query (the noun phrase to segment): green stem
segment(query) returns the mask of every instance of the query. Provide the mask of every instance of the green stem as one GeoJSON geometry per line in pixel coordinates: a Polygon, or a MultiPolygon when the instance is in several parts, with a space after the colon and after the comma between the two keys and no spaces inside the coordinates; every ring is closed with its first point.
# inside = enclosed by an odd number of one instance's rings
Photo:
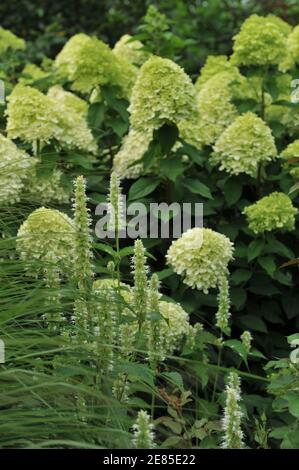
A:
{"type": "MultiPolygon", "coordinates": [[[[215,400],[215,396],[217,388],[218,378],[218,370],[216,373],[213,390],[212,398],[212,402],[216,401],[215,400]]],[[[222,346],[219,346],[217,362],[217,367],[220,368],[222,355],[222,346]]],[[[222,336],[220,337],[221,341],[222,341],[222,336]]]]}

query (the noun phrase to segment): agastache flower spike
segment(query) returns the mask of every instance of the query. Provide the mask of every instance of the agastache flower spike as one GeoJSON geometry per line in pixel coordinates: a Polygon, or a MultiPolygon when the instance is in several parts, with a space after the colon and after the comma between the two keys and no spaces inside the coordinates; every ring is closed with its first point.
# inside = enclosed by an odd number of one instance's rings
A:
{"type": "Polygon", "coordinates": [[[138,324],[140,330],[146,318],[147,304],[148,291],[147,286],[147,280],[148,268],[146,265],[145,249],[141,240],[136,240],[135,242],[133,259],[132,262],[132,268],[134,277],[133,298],[133,308],[137,317],[138,324]]]}
{"type": "Polygon", "coordinates": [[[78,287],[82,291],[86,290],[91,283],[93,275],[92,252],[92,240],[90,230],[90,225],[91,221],[88,208],[87,207],[87,199],[85,191],[85,179],[80,175],[75,182],[74,218],[75,224],[75,257],[76,257],[74,270],[75,278],[78,283],[78,287]]]}
{"type": "Polygon", "coordinates": [[[240,338],[245,349],[248,355],[250,351],[251,350],[251,346],[252,340],[253,339],[251,333],[248,331],[244,331],[240,337],[240,338]]]}
{"type": "Polygon", "coordinates": [[[109,221],[108,225],[109,231],[114,232],[115,239],[119,238],[121,229],[125,228],[124,227],[123,212],[123,204],[119,176],[114,172],[112,172],[110,180],[110,186],[108,200],[108,205],[109,221]]]}
{"type": "Polygon", "coordinates": [[[222,444],[222,448],[227,449],[240,449],[244,447],[243,438],[243,432],[241,428],[241,420],[243,415],[241,411],[239,403],[241,399],[240,390],[240,379],[236,373],[232,371],[229,375],[228,381],[225,392],[226,392],[226,400],[224,412],[224,415],[222,419],[222,428],[224,432],[224,438],[222,444]]]}
{"type": "Polygon", "coordinates": [[[230,316],[230,310],[229,312],[230,307],[229,286],[227,277],[224,275],[220,282],[219,287],[219,291],[218,300],[219,304],[218,306],[218,310],[216,314],[216,326],[223,332],[229,335],[229,327],[228,323],[230,316]]]}
{"type": "Polygon", "coordinates": [[[154,440],[153,425],[150,421],[150,417],[146,411],[140,410],[138,413],[136,422],[133,427],[134,435],[132,442],[134,448],[139,449],[151,449],[155,447],[154,440]]]}

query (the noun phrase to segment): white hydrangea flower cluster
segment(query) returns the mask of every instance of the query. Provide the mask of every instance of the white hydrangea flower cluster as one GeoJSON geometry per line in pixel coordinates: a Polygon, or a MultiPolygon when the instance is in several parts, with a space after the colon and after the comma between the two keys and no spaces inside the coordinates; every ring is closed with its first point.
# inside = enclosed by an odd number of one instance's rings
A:
{"type": "Polygon", "coordinates": [[[13,139],[18,138],[27,142],[34,143],[38,140],[43,143],[47,143],[55,139],[63,145],[70,148],[78,148],[92,153],[96,153],[97,147],[91,132],[88,128],[86,120],[82,113],[82,104],[80,103],[80,113],[77,111],[79,98],[70,98],[70,92],[63,100],[60,96],[64,93],[61,89],[58,94],[56,87],[53,91],[51,88],[48,97],[36,89],[18,83],[8,98],[7,117],[7,132],[9,137],[13,139]]]}
{"type": "Polygon", "coordinates": [[[0,205],[10,205],[19,201],[21,197],[21,194],[33,170],[36,163],[35,159],[31,157],[25,152],[21,150],[9,139],[0,134],[0,205]]]}
{"type": "Polygon", "coordinates": [[[83,117],[87,117],[88,108],[88,104],[84,99],[80,98],[73,93],[66,91],[59,85],[54,86],[50,87],[47,93],[48,96],[57,102],[62,104],[67,110],[71,109],[75,112],[79,114],[83,117]]]}
{"type": "Polygon", "coordinates": [[[224,235],[207,228],[201,228],[197,227],[188,230],[177,240],[173,242],[168,251],[166,256],[168,264],[172,266],[175,272],[183,277],[183,282],[189,286],[201,290],[207,294],[210,288],[218,287],[221,281],[228,273],[228,263],[233,257],[233,243],[224,235]]]}
{"type": "Polygon", "coordinates": [[[33,82],[48,77],[49,74],[43,70],[38,66],[32,63],[27,63],[29,64],[26,64],[19,79],[19,83],[26,84],[30,85],[33,82]]]}
{"type": "MultiPolygon", "coordinates": [[[[179,137],[183,140],[188,144],[193,146],[199,150],[202,148],[204,143],[201,135],[202,133],[202,127],[199,117],[197,119],[189,120],[183,120],[178,123],[179,137]]],[[[174,144],[177,145],[178,143],[174,144]]]]}
{"type": "Polygon", "coordinates": [[[0,56],[7,52],[9,50],[24,50],[26,46],[25,41],[21,38],[18,37],[10,31],[0,27],[0,56]]]}
{"type": "Polygon", "coordinates": [[[290,33],[287,38],[286,48],[287,50],[287,55],[282,61],[279,66],[279,69],[283,72],[284,72],[292,68],[297,64],[299,63],[299,25],[297,25],[290,33]]]}
{"type": "Polygon", "coordinates": [[[264,197],[255,203],[245,208],[243,212],[247,219],[249,227],[255,234],[263,233],[266,231],[279,230],[292,231],[295,227],[295,217],[298,213],[298,209],[294,207],[290,198],[286,194],[279,192],[274,192],[269,195],[264,197]]]}
{"type": "Polygon", "coordinates": [[[128,34],[125,34],[118,40],[114,46],[113,53],[118,57],[126,59],[130,63],[134,65],[140,67],[148,59],[151,54],[144,50],[144,45],[138,40],[132,40],[132,36],[128,34]]]}
{"type": "Polygon", "coordinates": [[[136,78],[137,68],[130,63],[124,58],[118,56],[112,52],[108,45],[95,37],[90,37],[85,34],[81,33],[75,35],[66,43],[61,51],[57,56],[55,60],[55,66],[60,74],[72,82],[72,90],[89,94],[94,90],[106,84],[115,85],[120,87],[125,97],[129,97],[131,90],[136,78]]]}
{"type": "Polygon", "coordinates": [[[65,204],[69,202],[70,198],[70,192],[63,186],[62,181],[63,173],[59,169],[55,169],[50,175],[46,177],[42,177],[38,176],[35,170],[31,173],[31,176],[28,181],[24,190],[24,197],[28,197],[32,201],[37,202],[43,205],[54,203],[65,204]]]}
{"type": "Polygon", "coordinates": [[[250,111],[235,119],[233,123],[222,133],[213,148],[214,152],[211,157],[211,163],[220,165],[220,170],[224,170],[231,174],[237,174],[244,173],[256,178],[259,164],[269,162],[277,156],[277,151],[275,146],[275,142],[270,129],[263,120],[250,111]]]}
{"type": "MultiPolygon", "coordinates": [[[[114,157],[113,166],[114,171],[122,178],[135,179],[146,173],[142,163],[138,163],[146,152],[153,137],[153,132],[150,128],[148,132],[135,130],[134,128],[131,128],[128,134],[124,137],[121,148],[114,157]]],[[[181,138],[188,144],[192,145],[198,149],[202,149],[203,143],[201,133],[202,128],[198,120],[191,121],[189,120],[181,120],[178,125],[180,139],[181,138]]],[[[173,149],[174,150],[180,146],[180,142],[176,142],[173,149]]]]}
{"type": "Polygon", "coordinates": [[[197,100],[199,115],[199,122],[200,130],[199,135],[205,144],[209,145],[213,144],[226,128],[234,121],[238,114],[237,108],[232,101],[232,92],[229,85],[235,80],[234,76],[227,72],[220,72],[203,84],[197,96],[197,100]]]}
{"type": "Polygon", "coordinates": [[[284,165],[284,168],[288,169],[290,174],[296,179],[299,179],[299,167],[298,162],[296,162],[296,166],[292,167],[291,166],[291,162],[289,165],[288,160],[291,160],[296,157],[298,158],[299,156],[299,138],[288,145],[283,151],[280,156],[283,158],[284,162],[283,167],[284,165]]]}
{"type": "Polygon", "coordinates": [[[192,344],[192,339],[196,334],[196,329],[191,326],[189,322],[189,316],[180,304],[164,301],[159,301],[159,310],[161,314],[166,321],[161,321],[159,325],[161,342],[161,349],[164,355],[163,360],[167,355],[171,354],[178,349],[183,339],[186,338],[192,344]]]}
{"type": "Polygon", "coordinates": [[[47,143],[52,139],[60,137],[63,131],[60,127],[60,116],[56,109],[54,101],[36,89],[22,84],[17,84],[7,99],[8,103],[6,114],[7,114],[7,124],[6,129],[9,138],[14,139],[19,138],[26,142],[33,143],[37,140],[47,143]]]}
{"type": "Polygon", "coordinates": [[[224,432],[224,436],[222,444],[222,448],[227,449],[240,449],[244,447],[243,439],[245,438],[241,426],[241,422],[243,415],[239,403],[241,399],[240,379],[235,372],[231,372],[229,375],[225,391],[226,395],[226,401],[224,411],[224,415],[222,419],[222,428],[224,432]]]}
{"type": "Polygon", "coordinates": [[[233,54],[231,58],[232,64],[240,66],[241,64],[246,66],[253,65],[263,66],[270,65],[278,65],[284,58],[286,54],[286,50],[287,36],[291,28],[288,24],[279,18],[271,15],[264,17],[255,14],[247,18],[242,25],[239,33],[234,37],[233,54]]]}
{"type": "Polygon", "coordinates": [[[223,55],[209,55],[206,60],[205,65],[200,69],[200,74],[195,83],[195,89],[199,92],[204,84],[211,78],[219,73],[223,72],[227,72],[233,79],[234,75],[236,80],[239,80],[240,73],[237,67],[233,65],[229,60],[227,56],[223,55]]]}
{"type": "Polygon", "coordinates": [[[86,119],[87,113],[87,103],[73,94],[65,91],[60,87],[56,86],[49,89],[48,96],[56,103],[56,111],[60,117],[60,124],[62,132],[57,136],[54,137],[69,148],[76,148],[93,154],[97,153],[97,145],[94,139],[91,131],[88,127],[86,119]]]}
{"type": "Polygon", "coordinates": [[[28,272],[35,275],[44,271],[46,262],[55,263],[55,267],[62,274],[68,273],[73,266],[74,234],[74,225],[72,220],[65,214],[57,210],[49,209],[41,207],[30,214],[24,223],[20,226],[17,236],[17,249],[21,259],[29,263],[28,272]]]}
{"type": "Polygon", "coordinates": [[[129,110],[131,114],[130,118],[131,126],[135,129],[141,132],[149,132],[149,129],[157,129],[166,123],[171,122],[177,124],[182,120],[186,119],[188,120],[197,115],[195,89],[190,79],[185,73],[182,68],[170,60],[161,57],[153,56],[141,67],[135,84],[133,88],[129,110]]]}
{"type": "Polygon", "coordinates": [[[120,149],[114,157],[113,164],[113,168],[116,173],[122,178],[130,178],[134,179],[139,177],[140,175],[144,173],[143,165],[140,163],[133,164],[139,161],[147,150],[153,134],[152,131],[146,132],[141,132],[134,129],[131,129],[127,135],[123,140],[122,145],[120,149]]]}

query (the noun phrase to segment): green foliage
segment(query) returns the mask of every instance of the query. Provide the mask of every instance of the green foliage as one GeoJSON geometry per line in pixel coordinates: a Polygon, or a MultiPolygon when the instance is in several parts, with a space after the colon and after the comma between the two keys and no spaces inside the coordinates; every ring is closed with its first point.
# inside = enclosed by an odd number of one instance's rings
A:
{"type": "MultiPolygon", "coordinates": [[[[9,135],[0,139],[0,181],[1,337],[7,347],[6,363],[0,366],[1,393],[0,447],[129,447],[192,448],[244,447],[255,448],[299,448],[298,425],[298,365],[290,355],[299,335],[297,274],[299,233],[296,224],[298,201],[297,166],[298,105],[291,100],[291,81],[299,76],[296,60],[285,63],[289,26],[274,17],[248,20],[256,25],[259,39],[237,36],[234,55],[240,70],[229,62],[233,37],[247,13],[268,14],[273,2],[171,2],[165,0],[147,10],[147,2],[129,2],[126,12],[121,2],[91,2],[76,20],[56,17],[55,5],[48,8],[57,24],[47,28],[44,6],[32,9],[31,1],[18,3],[31,6],[24,29],[27,49],[4,50],[0,70],[5,82],[9,105],[1,107],[1,127],[9,135]],[[147,209],[152,201],[204,203],[204,229],[195,228],[176,241],[144,238],[133,245],[128,239],[96,240],[91,230],[96,225],[95,206],[109,195],[110,212],[121,213],[121,190],[131,202],[142,201],[147,209]],[[101,40],[114,44],[121,34],[130,32],[129,45],[138,39],[138,49],[147,59],[133,64],[101,40]],[[68,37],[79,32],[92,55],[74,49],[66,56],[67,74],[59,69],[59,60],[52,61],[68,37]],[[77,179],[73,220],[71,216],[72,182],[77,179]],[[83,66],[85,75],[72,76],[75,61],[78,73],[83,66]],[[206,59],[206,64],[194,81],[186,73],[197,74],[206,59]],[[15,240],[20,226],[27,238],[15,240]],[[41,214],[37,227],[30,224],[36,214],[41,214]],[[105,13],[99,23],[96,12],[105,13]],[[219,52],[220,58],[206,57],[219,52]],[[40,22],[32,27],[37,14],[40,22]],[[267,55],[263,55],[264,42],[267,46],[267,55]],[[123,178],[121,189],[117,175],[123,178]]],[[[12,22],[8,5],[2,26],[9,27],[12,22]]],[[[295,15],[298,9],[294,3],[284,17],[295,15]]],[[[21,36],[18,16],[12,30],[21,36]]],[[[62,1],[61,11],[69,7],[62,1]]]]}

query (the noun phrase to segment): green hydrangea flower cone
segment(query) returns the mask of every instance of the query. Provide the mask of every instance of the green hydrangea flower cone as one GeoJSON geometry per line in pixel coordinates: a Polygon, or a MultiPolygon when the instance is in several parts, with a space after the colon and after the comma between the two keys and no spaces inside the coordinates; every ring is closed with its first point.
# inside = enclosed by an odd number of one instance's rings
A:
{"type": "Polygon", "coordinates": [[[263,233],[267,231],[279,230],[292,231],[295,227],[295,217],[298,211],[293,205],[291,199],[286,194],[278,192],[274,192],[269,195],[264,197],[257,202],[245,208],[243,212],[247,219],[249,227],[254,233],[259,234],[263,233]]]}
{"type": "Polygon", "coordinates": [[[211,78],[221,72],[226,72],[233,77],[235,75],[237,80],[240,74],[237,67],[233,65],[229,60],[227,56],[223,55],[216,55],[218,56],[209,55],[204,65],[200,71],[200,75],[197,79],[195,85],[196,90],[199,91],[206,82],[211,78]]]}
{"type": "Polygon", "coordinates": [[[72,82],[72,90],[89,94],[96,88],[106,84],[117,85],[123,90],[125,96],[128,96],[135,80],[137,69],[124,58],[114,54],[107,44],[95,37],[90,37],[85,34],[81,33],[73,36],[65,45],[55,60],[55,66],[60,74],[72,82]]]}
{"type": "Polygon", "coordinates": [[[289,25],[282,20],[271,15],[264,17],[256,15],[252,15],[244,21],[239,33],[234,37],[233,54],[231,58],[232,64],[239,66],[246,66],[255,65],[260,66],[277,65],[286,57],[286,46],[287,36],[290,29],[289,25]]]}
{"type": "Polygon", "coordinates": [[[0,206],[13,204],[19,201],[23,190],[27,183],[36,163],[35,159],[30,157],[27,153],[21,150],[9,139],[0,134],[0,206]]]}
{"type": "Polygon", "coordinates": [[[152,56],[141,68],[132,92],[131,103],[129,108],[131,127],[142,132],[148,132],[149,129],[157,129],[167,122],[178,124],[181,120],[190,119],[197,114],[195,91],[194,87],[190,79],[185,73],[182,68],[170,60],[159,57],[152,56]]]}
{"type": "Polygon", "coordinates": [[[55,102],[51,99],[36,89],[19,83],[13,90],[7,99],[8,103],[6,114],[7,114],[7,126],[6,128],[8,136],[13,139],[19,138],[26,142],[33,143],[38,139],[43,142],[48,142],[55,137],[58,137],[62,132],[60,129],[60,117],[55,106],[55,102]]]}
{"type": "Polygon", "coordinates": [[[175,272],[183,277],[183,282],[189,286],[201,290],[207,293],[209,289],[218,287],[221,281],[228,273],[228,263],[233,257],[233,243],[224,235],[207,228],[199,228],[197,227],[186,231],[179,239],[173,242],[168,251],[166,256],[168,264],[172,266],[175,272]]]}
{"type": "Polygon", "coordinates": [[[26,46],[25,41],[22,39],[18,37],[10,31],[0,27],[0,56],[7,52],[9,50],[24,50],[26,46]]]}
{"type": "Polygon", "coordinates": [[[123,58],[133,65],[140,66],[150,57],[150,53],[142,49],[144,48],[143,43],[137,40],[132,41],[132,36],[125,34],[120,38],[114,46],[113,53],[118,57],[123,58]]]}
{"type": "Polygon", "coordinates": [[[72,268],[74,252],[74,225],[72,220],[65,214],[57,210],[41,207],[30,214],[26,221],[20,226],[17,237],[17,249],[21,259],[33,265],[29,267],[29,273],[36,274],[43,271],[46,263],[54,263],[56,268],[62,273],[67,273],[72,268]]]}
{"type": "Polygon", "coordinates": [[[206,145],[211,145],[234,120],[237,117],[238,113],[236,106],[232,102],[233,95],[230,87],[230,83],[237,79],[235,75],[228,72],[220,72],[208,80],[201,88],[197,96],[197,100],[199,115],[199,123],[200,129],[199,134],[201,138],[206,145]]]}
{"type": "Polygon", "coordinates": [[[212,164],[219,165],[221,170],[224,170],[231,174],[237,175],[243,173],[256,177],[259,164],[268,162],[272,160],[277,156],[277,152],[274,139],[269,128],[263,120],[250,111],[235,119],[235,120],[220,136],[213,148],[214,152],[211,157],[212,164]]]}

